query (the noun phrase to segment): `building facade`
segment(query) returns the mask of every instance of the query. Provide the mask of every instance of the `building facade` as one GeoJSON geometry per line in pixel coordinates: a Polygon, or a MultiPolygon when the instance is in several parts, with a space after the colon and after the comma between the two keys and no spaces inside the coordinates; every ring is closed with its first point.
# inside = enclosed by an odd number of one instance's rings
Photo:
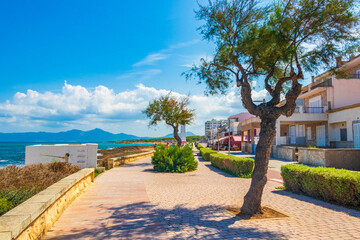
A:
{"type": "Polygon", "coordinates": [[[277,122],[276,145],[314,146],[319,147],[348,148],[360,148],[360,56],[355,57],[353,56],[346,62],[336,59],[341,73],[336,75],[329,71],[322,74],[312,79],[312,83],[304,87],[298,99],[297,106],[294,114],[290,117],[281,116],[277,122]]]}
{"type": "Polygon", "coordinates": [[[225,128],[228,127],[228,121],[226,120],[219,120],[213,119],[210,121],[206,121],[205,124],[205,139],[208,140],[217,139],[218,133],[221,137],[223,134],[225,128]]]}

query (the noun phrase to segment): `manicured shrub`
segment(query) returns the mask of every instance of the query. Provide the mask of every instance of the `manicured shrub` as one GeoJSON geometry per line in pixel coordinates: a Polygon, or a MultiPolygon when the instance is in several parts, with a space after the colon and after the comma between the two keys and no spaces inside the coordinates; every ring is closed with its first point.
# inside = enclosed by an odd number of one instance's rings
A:
{"type": "Polygon", "coordinates": [[[254,167],[255,162],[254,159],[250,158],[240,158],[233,156],[231,156],[230,161],[230,166],[229,171],[233,173],[234,175],[239,176],[246,178],[250,178],[252,174],[254,167]]]}
{"type": "Polygon", "coordinates": [[[175,172],[180,173],[197,170],[198,163],[193,156],[192,149],[188,146],[181,148],[177,146],[171,146],[167,148],[163,145],[158,145],[158,146],[152,158],[152,162],[154,169],[159,172],[175,172]]]}
{"type": "Polygon", "coordinates": [[[199,143],[197,143],[197,147],[200,151],[201,148],[203,148],[201,144],[199,143]]]}
{"type": "Polygon", "coordinates": [[[212,165],[220,169],[226,169],[225,163],[225,159],[228,159],[230,162],[230,158],[225,158],[227,157],[223,154],[216,153],[212,153],[211,155],[210,153],[210,161],[212,165]]]}
{"type": "Polygon", "coordinates": [[[214,153],[218,153],[216,151],[209,149],[205,148],[201,148],[200,151],[202,158],[207,161],[210,161],[210,154],[214,153]]]}
{"type": "Polygon", "coordinates": [[[346,206],[356,207],[360,207],[360,173],[348,171],[349,170],[321,167],[310,167],[303,165],[288,164],[281,167],[281,173],[286,189],[293,192],[305,194],[316,198],[346,206]]]}
{"type": "Polygon", "coordinates": [[[239,177],[250,178],[252,174],[254,166],[254,160],[251,158],[240,158],[232,155],[228,155],[216,153],[212,153],[211,155],[210,153],[210,160],[212,165],[231,174],[239,177]]]}

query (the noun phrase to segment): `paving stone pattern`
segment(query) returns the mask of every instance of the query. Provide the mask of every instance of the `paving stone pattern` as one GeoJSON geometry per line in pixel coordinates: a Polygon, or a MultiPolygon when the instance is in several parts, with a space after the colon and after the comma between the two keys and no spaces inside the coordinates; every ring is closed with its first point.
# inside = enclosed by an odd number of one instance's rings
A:
{"type": "Polygon", "coordinates": [[[289,218],[260,220],[243,220],[227,213],[224,209],[228,207],[240,207],[250,184],[250,179],[235,178],[212,167],[209,162],[199,161],[198,170],[186,174],[158,173],[153,171],[150,157],[122,167],[112,169],[96,178],[95,183],[69,207],[47,235],[47,239],[259,239],[360,239],[360,212],[331,204],[305,196],[298,195],[281,190],[274,190],[280,184],[270,180],[264,190],[263,205],[270,206],[288,215],[289,218]]]}

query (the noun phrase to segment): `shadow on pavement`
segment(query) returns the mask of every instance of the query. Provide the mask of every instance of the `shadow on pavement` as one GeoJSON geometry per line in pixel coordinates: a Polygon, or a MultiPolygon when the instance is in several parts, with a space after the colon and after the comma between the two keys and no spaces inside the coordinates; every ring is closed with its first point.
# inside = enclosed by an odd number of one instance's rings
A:
{"type": "Polygon", "coordinates": [[[207,206],[194,209],[189,209],[182,206],[181,205],[171,209],[155,209],[155,206],[145,202],[141,202],[109,209],[113,213],[107,219],[106,224],[100,224],[92,223],[93,226],[76,227],[74,223],[74,228],[66,232],[61,236],[52,237],[47,239],[57,240],[64,239],[166,239],[242,239],[246,238],[263,239],[283,239],[287,237],[285,235],[269,231],[261,231],[255,227],[245,226],[236,227],[232,225],[237,221],[242,221],[240,218],[231,216],[223,213],[219,206],[207,206]]]}
{"type": "Polygon", "coordinates": [[[298,200],[316,205],[320,206],[324,208],[327,208],[334,211],[345,213],[351,216],[355,217],[360,218],[360,211],[359,211],[341,206],[330,203],[317,199],[311,197],[306,195],[302,195],[291,192],[284,190],[278,191],[280,190],[272,191],[272,193],[278,194],[283,196],[287,196],[298,200]]]}
{"type": "Polygon", "coordinates": [[[150,166],[152,167],[151,161],[149,164],[148,162],[144,163],[136,163],[132,162],[134,163],[125,164],[120,166],[121,167],[127,168],[136,167],[145,167],[150,166]]]}

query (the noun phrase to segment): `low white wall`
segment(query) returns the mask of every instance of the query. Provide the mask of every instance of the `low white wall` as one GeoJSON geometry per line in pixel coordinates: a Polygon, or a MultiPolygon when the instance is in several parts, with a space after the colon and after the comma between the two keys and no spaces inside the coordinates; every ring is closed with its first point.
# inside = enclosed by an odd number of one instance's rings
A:
{"type": "Polygon", "coordinates": [[[68,162],[74,165],[78,166],[82,168],[92,168],[97,166],[97,144],[56,144],[54,145],[40,145],[26,146],[25,165],[43,163],[50,163],[56,161],[64,162],[66,157],[64,156],[69,153],[68,162]]]}

